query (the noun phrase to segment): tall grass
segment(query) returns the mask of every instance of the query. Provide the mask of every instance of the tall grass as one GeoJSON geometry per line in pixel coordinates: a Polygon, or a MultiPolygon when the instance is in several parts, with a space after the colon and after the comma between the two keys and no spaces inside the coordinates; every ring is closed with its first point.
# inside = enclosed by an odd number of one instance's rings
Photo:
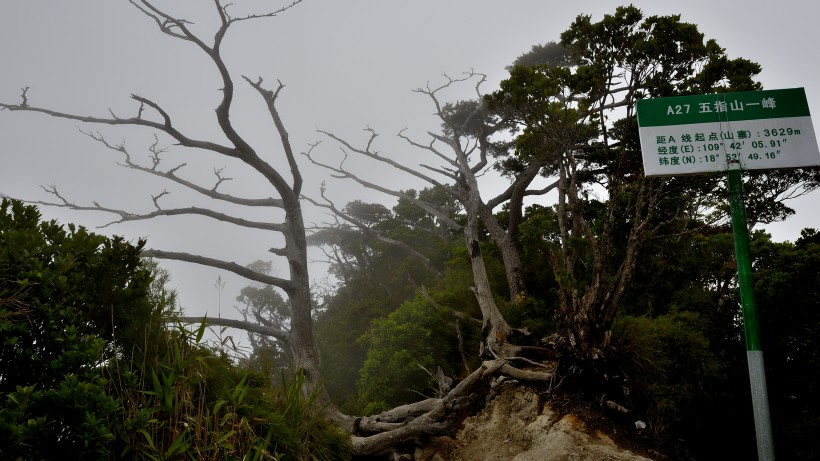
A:
{"type": "Polygon", "coordinates": [[[164,356],[156,359],[153,366],[140,367],[133,363],[120,365],[118,390],[123,407],[119,431],[120,456],[124,459],[161,461],[182,459],[203,460],[340,460],[350,458],[350,436],[340,429],[324,421],[315,393],[304,395],[304,378],[298,374],[289,378],[284,375],[276,386],[265,375],[238,368],[223,354],[200,345],[205,327],[204,323],[197,330],[189,331],[179,325],[167,336],[168,344],[164,356]]]}

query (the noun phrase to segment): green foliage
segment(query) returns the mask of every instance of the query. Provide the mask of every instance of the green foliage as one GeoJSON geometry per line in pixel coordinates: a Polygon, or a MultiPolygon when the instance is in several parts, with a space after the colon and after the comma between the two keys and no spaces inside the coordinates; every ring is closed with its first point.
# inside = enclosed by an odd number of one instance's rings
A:
{"type": "MultiPolygon", "coordinates": [[[[370,338],[375,330],[386,331],[391,324],[403,329],[395,320],[386,320],[397,310],[427,302],[414,297],[421,287],[447,318],[445,334],[432,336],[426,348],[449,352],[449,373],[459,376],[477,364],[478,322],[462,319],[458,323],[464,354],[454,352],[459,340],[452,311],[477,319],[482,316],[470,288],[474,283],[469,256],[461,238],[449,238],[443,242],[430,238],[431,231],[438,232],[435,221],[412,204],[400,201],[394,209],[393,219],[403,223],[413,223],[428,230],[414,229],[393,223],[389,236],[400,239],[442,262],[435,264],[441,272],[435,279],[429,272],[420,271],[416,261],[394,248],[376,244],[370,247],[366,256],[355,256],[356,264],[347,267],[345,281],[328,301],[316,324],[317,340],[322,356],[322,372],[329,392],[338,406],[351,413],[367,413],[384,408],[393,402],[405,402],[418,398],[418,394],[406,391],[405,379],[416,379],[418,392],[428,393],[429,375],[418,367],[412,360],[427,367],[430,363],[411,355],[396,354],[396,367],[378,369],[376,355],[388,356],[396,348],[411,354],[413,349],[359,338],[370,338]],[[367,379],[361,379],[367,366],[367,379]],[[398,366],[402,358],[410,361],[398,366]]],[[[553,331],[554,283],[548,264],[547,247],[542,236],[556,225],[542,227],[550,218],[545,208],[538,208],[525,220],[522,243],[525,281],[533,290],[514,302],[497,301],[503,312],[517,326],[526,326],[539,338],[553,331]]],[[[505,273],[498,250],[492,243],[484,242],[482,246],[493,291],[501,293],[507,292],[505,273]]],[[[351,249],[337,239],[339,250],[355,254],[356,248],[351,249]]],[[[389,227],[385,216],[380,212],[379,226],[389,227]]],[[[418,194],[430,200],[435,191],[427,190],[418,194]]],[[[370,209],[366,204],[358,203],[353,208],[360,211],[370,209]]],[[[354,235],[344,235],[351,243],[354,235]]]]}
{"type": "Polygon", "coordinates": [[[549,42],[543,45],[533,45],[530,51],[519,56],[508,69],[509,70],[516,66],[522,66],[529,67],[542,65],[553,66],[565,66],[571,64],[571,57],[569,51],[561,45],[555,42],[549,42]]]}
{"type": "Polygon", "coordinates": [[[54,222],[41,222],[36,208],[3,199],[0,209],[0,331],[3,339],[0,345],[0,449],[8,458],[45,459],[107,458],[112,437],[112,422],[118,409],[117,399],[107,393],[108,382],[100,368],[117,358],[116,352],[128,349],[136,344],[139,327],[147,323],[150,316],[147,299],[151,279],[149,271],[142,267],[139,257],[141,243],[134,247],[120,238],[108,239],[71,226],[66,230],[54,222]]]}
{"type": "Polygon", "coordinates": [[[528,289],[525,296],[511,304],[508,310],[503,311],[506,319],[511,325],[528,328],[534,338],[541,338],[554,332],[555,308],[558,302],[555,291],[557,282],[553,272],[550,259],[554,254],[558,241],[558,227],[554,209],[538,205],[531,205],[526,208],[523,220],[519,228],[518,238],[522,262],[522,276],[528,289]]]}
{"type": "MultiPolygon", "coordinates": [[[[432,285],[428,291],[438,304],[477,318],[481,317],[480,309],[474,295],[469,291],[469,287],[473,286],[474,282],[473,274],[470,266],[469,253],[464,243],[458,242],[451,251],[451,258],[445,263],[443,276],[432,285]]],[[[491,279],[497,280],[504,275],[496,273],[496,277],[490,276],[491,279]]]]}
{"type": "MultiPolygon", "coordinates": [[[[526,210],[530,218],[542,228],[522,223],[518,236],[525,274],[551,273],[554,281],[524,286],[550,288],[530,295],[535,302],[520,310],[516,301],[506,313],[527,326],[543,316],[527,316],[525,310],[538,309],[546,312],[557,305],[555,320],[559,341],[576,363],[567,367],[575,370],[596,369],[594,362],[601,356],[611,324],[620,308],[636,315],[659,316],[679,308],[700,313],[713,325],[705,332],[719,354],[728,354],[733,344],[732,306],[731,244],[726,247],[725,230],[709,224],[725,219],[725,184],[719,177],[643,178],[635,105],[642,98],[716,92],[760,90],[755,78],[762,68],[749,60],[729,58],[724,49],[678,15],[647,16],[635,6],[624,6],[594,22],[590,16],[580,15],[560,37],[560,42],[538,46],[515,60],[499,90],[484,97],[497,128],[506,130],[512,142],[496,152],[502,172],[516,179],[536,165],[540,174],[552,179],[559,198],[556,208],[526,210]],[[549,261],[548,270],[540,262],[549,261]]],[[[768,222],[788,216],[790,209],[782,201],[793,191],[814,190],[818,172],[796,171],[787,173],[767,172],[748,176],[749,209],[753,222],[768,222]]],[[[542,322],[541,329],[553,327],[542,322]]]]}
{"type": "Polygon", "coordinates": [[[796,460],[820,459],[820,442],[816,436],[820,427],[820,383],[815,374],[820,364],[817,352],[820,347],[820,236],[815,229],[805,229],[795,243],[774,243],[767,239],[754,239],[752,248],[755,265],[755,287],[769,386],[770,403],[778,457],[796,460]]]}
{"type": "Polygon", "coordinates": [[[355,414],[361,411],[359,407],[356,386],[359,370],[366,357],[366,350],[364,346],[355,341],[368,327],[370,320],[385,315],[385,311],[392,306],[392,297],[381,300],[365,287],[358,293],[360,297],[356,297],[356,287],[364,285],[360,282],[353,282],[339,290],[328,309],[317,319],[316,326],[317,344],[322,358],[321,370],[327,391],[337,406],[344,411],[355,414]]]}
{"type": "Polygon", "coordinates": [[[314,392],[307,396],[303,396],[303,387],[304,377],[298,374],[288,380],[283,377],[282,384],[275,396],[275,407],[282,416],[286,428],[293,432],[293,436],[290,441],[293,447],[284,453],[293,453],[285,459],[315,460],[342,460],[351,458],[351,442],[350,435],[339,428],[330,424],[324,420],[317,402],[318,394],[314,392]]]}
{"type": "MultiPolygon", "coordinates": [[[[360,369],[366,358],[366,346],[356,341],[359,336],[368,331],[373,320],[386,316],[405,300],[413,296],[413,286],[407,278],[413,274],[419,274],[419,269],[409,270],[413,262],[388,251],[384,257],[374,257],[374,266],[382,268],[380,272],[381,278],[374,281],[373,276],[367,271],[350,278],[327,303],[324,311],[319,316],[316,323],[317,344],[322,358],[321,367],[322,375],[329,393],[340,408],[351,413],[360,412],[356,387],[360,369]]],[[[420,276],[416,282],[427,280],[427,276],[420,276]]]]}
{"type": "MultiPolygon", "coordinates": [[[[241,289],[236,301],[242,306],[239,310],[245,321],[256,323],[282,330],[287,330],[291,314],[289,304],[275,287],[269,285],[255,283],[241,289]]],[[[271,337],[248,332],[248,338],[252,348],[248,357],[242,360],[242,364],[256,371],[267,374],[275,378],[281,370],[287,367],[289,362],[287,353],[277,341],[271,337]]],[[[272,270],[272,262],[258,260],[246,267],[256,272],[270,275],[272,270]]]]}
{"type": "Polygon", "coordinates": [[[699,419],[716,402],[717,390],[725,381],[725,365],[712,350],[706,334],[707,325],[703,318],[692,312],[679,312],[653,318],[624,316],[617,319],[613,326],[612,342],[615,352],[613,358],[623,372],[624,392],[636,410],[646,415],[649,425],[657,437],[664,438],[671,432],[687,436],[699,433],[703,428],[698,426],[699,419]]]}
{"type": "MultiPolygon", "coordinates": [[[[509,302],[505,300],[498,300],[497,302],[506,320],[517,328],[525,328],[530,334],[533,340],[537,341],[555,331],[554,322],[554,303],[544,299],[527,294],[522,294],[513,302],[509,302]]],[[[517,344],[527,345],[521,342],[525,339],[521,338],[516,341],[517,344]]]]}
{"type": "Polygon", "coordinates": [[[673,238],[661,238],[648,241],[637,265],[636,274],[624,300],[623,308],[625,314],[654,316],[663,315],[677,309],[697,312],[705,316],[717,314],[715,308],[721,298],[730,303],[733,292],[730,287],[736,273],[734,262],[734,244],[731,232],[726,229],[708,229],[708,233],[685,232],[673,238]]]}
{"type": "Polygon", "coordinates": [[[365,414],[372,414],[380,412],[402,403],[418,400],[420,395],[433,396],[437,388],[433,379],[424,369],[433,371],[440,365],[448,374],[452,374],[451,366],[459,362],[456,336],[452,318],[449,313],[436,309],[425,299],[418,297],[411,301],[407,301],[385,318],[374,320],[370,331],[361,336],[359,342],[367,345],[367,357],[361,370],[359,385],[360,399],[367,404],[365,414]],[[450,338],[449,344],[442,338],[450,338]]]}
{"type": "Polygon", "coordinates": [[[150,379],[123,390],[122,398],[127,403],[123,428],[122,452],[136,459],[162,460],[186,458],[202,460],[277,459],[320,460],[335,460],[350,459],[350,436],[327,422],[321,416],[322,409],[316,402],[317,394],[302,395],[304,378],[298,375],[286,380],[283,375],[280,386],[274,387],[266,375],[237,368],[227,358],[197,344],[206,325],[202,324],[197,331],[186,331],[180,327],[172,337],[169,353],[161,362],[161,369],[151,374],[150,379]]]}
{"type": "MultiPolygon", "coordinates": [[[[613,333],[613,363],[624,368],[630,394],[625,398],[634,409],[657,421],[653,426],[660,440],[679,441],[690,453],[719,458],[754,456],[754,434],[748,373],[737,289],[732,235],[727,229],[707,229],[707,233],[685,233],[677,238],[651,242],[639,265],[639,270],[625,299],[624,317],[617,320],[613,333]],[[727,436],[739,441],[734,448],[717,448],[727,436]],[[673,333],[679,339],[672,343],[664,338],[673,333]]],[[[820,449],[814,436],[820,408],[817,392],[818,381],[815,377],[817,338],[820,331],[820,293],[820,248],[816,232],[808,228],[796,243],[774,243],[768,234],[758,231],[751,235],[757,301],[769,387],[769,397],[778,456],[790,459],[816,459],[820,449]]]]}
{"type": "Polygon", "coordinates": [[[333,460],[350,458],[350,436],[322,419],[315,395],[302,396],[303,378],[296,376],[274,388],[268,376],[242,370],[224,356],[200,345],[206,324],[193,331],[166,328],[175,308],[174,294],[163,287],[169,275],[139,256],[142,244],[131,245],[119,238],[107,238],[70,225],[66,230],[54,222],[41,222],[36,208],[5,199],[0,206],[0,449],[3,459],[96,459],[170,460],[175,459],[219,460],[262,459],[333,460]]]}
{"type": "MultiPolygon", "coordinates": [[[[430,267],[441,270],[453,247],[464,246],[460,241],[454,242],[446,226],[434,217],[403,199],[391,211],[379,204],[369,204],[357,201],[349,204],[344,211],[369,226],[373,232],[408,245],[429,259],[428,265],[396,246],[375,239],[371,233],[364,233],[345,228],[325,230],[311,236],[311,244],[331,247],[329,253],[337,256],[331,267],[331,272],[343,282],[333,295],[326,299],[317,316],[315,327],[318,347],[322,358],[321,371],[328,393],[343,411],[358,413],[362,411],[356,388],[360,370],[368,353],[365,345],[356,340],[371,328],[371,322],[388,315],[404,302],[414,296],[417,287],[437,285],[437,275],[430,267]]],[[[452,207],[451,199],[442,190],[426,189],[418,192],[411,190],[405,194],[439,204],[443,207],[452,207]]],[[[462,290],[461,299],[466,296],[462,290]]]]}
{"type": "Polygon", "coordinates": [[[704,36],[694,24],[682,22],[680,15],[645,17],[640,9],[630,5],[616,8],[615,13],[606,15],[598,22],[593,23],[590,16],[581,15],[561,36],[561,45],[569,49],[582,70],[583,79],[579,79],[580,88],[588,89],[594,94],[604,94],[608,83],[604,78],[614,67],[620,67],[636,74],[644,74],[645,82],[640,82],[641,90],[650,97],[660,97],[678,94],[706,93],[728,91],[744,91],[760,89],[760,85],[750,78],[760,72],[760,66],[745,59],[728,59],[723,49],[713,40],[704,41],[704,36]]]}

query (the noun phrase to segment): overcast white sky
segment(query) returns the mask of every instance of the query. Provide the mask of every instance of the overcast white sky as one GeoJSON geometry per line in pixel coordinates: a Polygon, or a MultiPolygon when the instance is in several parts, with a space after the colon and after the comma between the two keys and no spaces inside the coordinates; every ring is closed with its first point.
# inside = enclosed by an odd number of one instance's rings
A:
{"type": "MultiPolygon", "coordinates": [[[[365,141],[364,127],[371,126],[382,134],[380,149],[399,158],[413,154],[392,138],[402,127],[420,136],[437,126],[427,99],[410,91],[429,82],[439,84],[441,74],[457,75],[472,68],[489,76],[485,91],[492,91],[505,75],[505,66],[535,44],[557,39],[578,14],[591,14],[595,21],[624,3],[606,0],[545,1],[433,0],[397,1],[385,0],[309,0],[277,18],[240,24],[229,33],[223,53],[235,73],[286,83],[279,107],[297,152],[321,138],[316,129],[331,131],[354,141],[365,141]]],[[[0,0],[0,102],[18,102],[21,87],[29,86],[29,104],[88,115],[106,116],[108,109],[128,117],[136,110],[128,95],[135,93],[162,104],[180,128],[195,136],[220,140],[212,115],[220,84],[216,74],[199,50],[159,33],[154,23],[124,0],[0,0]]],[[[78,132],[76,123],[33,114],[0,112],[0,192],[26,199],[48,199],[38,185],[56,184],[64,195],[84,205],[95,199],[108,206],[143,212],[152,209],[151,196],[170,186],[116,166],[120,159],[78,132]]],[[[760,63],[764,70],[760,78],[766,89],[805,87],[812,112],[820,114],[820,64],[818,60],[820,4],[814,0],[787,0],[766,4],[736,0],[645,1],[634,2],[647,14],[681,14],[684,21],[696,23],[708,38],[715,38],[731,57],[744,57],[760,63]]],[[[195,252],[246,264],[258,259],[271,259],[266,250],[275,244],[269,236],[199,219],[164,218],[157,221],[119,225],[101,230],[133,238],[147,236],[150,247],[195,252]]],[[[219,275],[228,281],[221,297],[224,315],[244,281],[219,271],[168,262],[187,312],[215,315],[218,303],[215,282],[219,275]]],[[[189,161],[184,173],[209,180],[213,168],[226,167],[226,175],[236,178],[223,191],[262,197],[271,194],[264,186],[246,178],[238,166],[207,154],[171,150],[166,167],[189,161]]],[[[274,132],[259,101],[239,82],[241,94],[233,118],[245,135],[277,156],[274,132]]],[[[820,227],[816,195],[796,202],[797,216],[768,228],[776,240],[795,240],[803,227],[820,227]]],[[[157,1],[172,6],[174,14],[192,20],[205,32],[214,19],[211,0],[157,1]]],[[[124,141],[138,159],[144,159],[152,134],[142,129],[98,128],[112,141],[124,141]]],[[[110,221],[111,216],[42,208],[44,216],[94,227],[110,221]]],[[[341,203],[356,197],[374,201],[372,194],[330,184],[341,203]]],[[[164,200],[165,207],[192,205],[193,196],[179,191],[164,200]]],[[[312,174],[304,192],[316,197],[321,177],[312,174]]],[[[235,0],[238,9],[246,5],[284,5],[280,2],[235,0]]],[[[330,155],[336,149],[327,141],[321,148],[330,155]]],[[[404,188],[402,177],[388,180],[404,188]]],[[[324,278],[320,269],[312,277],[324,278]]]]}

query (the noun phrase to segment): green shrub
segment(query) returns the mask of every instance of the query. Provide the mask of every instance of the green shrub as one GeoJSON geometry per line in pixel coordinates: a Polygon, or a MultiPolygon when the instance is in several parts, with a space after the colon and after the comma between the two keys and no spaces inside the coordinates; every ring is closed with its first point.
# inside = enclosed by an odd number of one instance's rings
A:
{"type": "Polygon", "coordinates": [[[7,459],[103,459],[109,456],[109,447],[113,438],[112,425],[119,406],[116,398],[107,392],[107,381],[100,370],[117,356],[110,342],[122,332],[125,340],[134,326],[142,321],[151,274],[142,265],[139,256],[142,242],[134,246],[118,238],[109,239],[69,225],[67,231],[55,222],[41,222],[36,208],[4,199],[0,205],[0,363],[0,450],[7,459]]]}
{"type": "Polygon", "coordinates": [[[303,381],[297,376],[275,388],[268,377],[237,367],[229,357],[200,345],[206,326],[189,331],[181,325],[168,329],[175,306],[174,296],[162,287],[168,275],[139,257],[143,242],[132,245],[119,238],[107,238],[70,225],[66,229],[54,222],[41,222],[36,208],[4,199],[0,207],[0,451],[2,459],[49,460],[53,459],[214,460],[341,460],[350,458],[350,436],[324,420],[315,395],[302,396],[303,381]]]}
{"type": "Polygon", "coordinates": [[[398,309],[385,318],[374,320],[370,331],[364,334],[358,341],[369,345],[367,357],[361,371],[358,385],[360,398],[367,414],[377,413],[396,405],[419,399],[421,395],[433,396],[437,388],[434,380],[423,368],[434,372],[437,367],[459,362],[454,345],[455,333],[452,320],[447,312],[435,309],[427,300],[418,295],[414,300],[403,303],[398,309]]]}
{"type": "Polygon", "coordinates": [[[624,316],[617,319],[613,326],[612,342],[615,352],[613,357],[623,372],[624,392],[636,411],[644,414],[657,437],[663,439],[671,429],[689,435],[698,430],[697,422],[708,409],[715,396],[714,390],[725,380],[724,365],[711,349],[705,333],[708,326],[696,313],[680,312],[653,318],[624,316]],[[684,422],[689,426],[685,430],[681,426],[684,422]]]}

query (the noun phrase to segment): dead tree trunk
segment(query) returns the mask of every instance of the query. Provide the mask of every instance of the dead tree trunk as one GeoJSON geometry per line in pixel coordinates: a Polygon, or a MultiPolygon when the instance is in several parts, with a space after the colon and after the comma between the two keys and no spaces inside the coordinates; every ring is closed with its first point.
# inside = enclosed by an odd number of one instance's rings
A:
{"type": "MultiPolygon", "coordinates": [[[[279,135],[285,168],[275,167],[261,157],[239,133],[230,119],[236,85],[220,53],[223,40],[230,26],[240,22],[277,16],[300,2],[296,0],[288,6],[272,11],[235,18],[228,13],[229,5],[215,0],[214,5],[220,23],[211,43],[207,43],[189,28],[190,21],[174,17],[156,7],[147,0],[131,0],[132,4],[141,12],[156,22],[161,32],[173,38],[191,43],[208,57],[221,79],[221,98],[215,110],[217,124],[229,144],[191,138],[177,128],[171,115],[156,102],[137,95],[131,95],[138,105],[134,116],[126,118],[112,114],[109,118],[77,115],[29,105],[25,88],[19,104],[0,103],[0,109],[34,112],[90,124],[146,127],[166,134],[181,147],[208,151],[240,161],[254,173],[262,177],[273,189],[275,198],[260,199],[237,197],[220,192],[218,188],[227,179],[216,169],[217,182],[212,188],[180,177],[179,171],[185,164],[163,170],[160,156],[168,150],[160,147],[158,138],[150,148],[153,166],[144,166],[136,162],[123,144],[112,144],[100,133],[85,132],[90,137],[123,156],[125,167],[162,178],[210,198],[240,206],[267,207],[284,213],[284,222],[253,222],[206,208],[196,207],[163,209],[159,200],[169,193],[163,192],[151,197],[156,211],[141,214],[103,207],[96,202],[91,206],[81,206],[67,200],[54,188],[46,189],[59,199],[46,204],[80,210],[106,211],[120,216],[119,222],[149,219],[161,216],[198,215],[249,228],[260,229],[278,233],[284,238],[285,246],[268,250],[288,262],[288,278],[282,278],[256,272],[236,263],[187,253],[146,249],[144,256],[183,261],[226,270],[255,281],[281,288],[287,296],[291,306],[290,328],[286,331],[267,331],[288,350],[294,362],[292,366],[306,375],[306,393],[317,390],[333,416],[337,413],[324,394],[318,367],[318,356],[313,338],[312,313],[305,228],[300,199],[302,179],[287,131],[276,107],[276,100],[284,85],[279,83],[274,90],[264,87],[261,77],[255,81],[243,77],[248,84],[258,92],[268,109],[274,129],[279,135]]],[[[258,332],[260,325],[236,321],[231,326],[258,332]]]]}
{"type": "MultiPolygon", "coordinates": [[[[463,233],[471,264],[474,285],[472,289],[482,313],[483,330],[481,352],[486,357],[514,355],[516,349],[507,342],[508,335],[515,330],[508,325],[497,305],[491,289],[479,237],[482,223],[501,251],[508,284],[510,301],[515,303],[524,292],[521,263],[517,240],[517,231],[522,219],[523,197],[545,194],[555,188],[556,184],[537,190],[528,189],[542,165],[534,163],[517,176],[508,189],[488,202],[483,201],[479,190],[478,177],[486,172],[490,165],[488,158],[490,147],[489,137],[499,128],[486,123],[478,130],[473,126],[487,115],[479,88],[485,77],[480,74],[468,73],[463,79],[451,79],[437,88],[426,87],[415,91],[430,97],[444,128],[441,133],[428,133],[433,140],[428,144],[416,142],[402,132],[398,135],[413,148],[427,153],[441,165],[421,164],[417,166],[406,165],[374,151],[372,146],[377,134],[373,131],[365,147],[359,148],[329,132],[321,131],[342,146],[345,153],[354,153],[418,178],[451,195],[461,206],[466,222],[463,226],[433,205],[390,188],[363,179],[340,164],[336,166],[317,160],[313,152],[306,154],[313,163],[331,171],[335,178],[352,180],[369,189],[409,201],[438,218],[452,229],[463,233]],[[472,79],[478,80],[475,85],[477,100],[466,103],[457,110],[440,102],[440,93],[454,85],[472,79]],[[507,228],[501,225],[494,214],[494,208],[508,202],[512,208],[507,228]]],[[[349,220],[349,216],[336,213],[339,218],[349,220]]]]}

